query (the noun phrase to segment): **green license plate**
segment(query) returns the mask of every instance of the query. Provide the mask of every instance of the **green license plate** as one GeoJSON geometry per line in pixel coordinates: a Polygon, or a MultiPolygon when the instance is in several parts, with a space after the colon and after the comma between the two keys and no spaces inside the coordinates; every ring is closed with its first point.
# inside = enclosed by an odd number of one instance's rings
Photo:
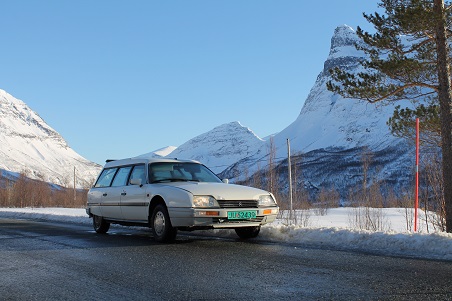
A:
{"type": "Polygon", "coordinates": [[[241,219],[252,219],[256,218],[257,211],[229,211],[228,214],[228,219],[238,220],[241,219]]]}

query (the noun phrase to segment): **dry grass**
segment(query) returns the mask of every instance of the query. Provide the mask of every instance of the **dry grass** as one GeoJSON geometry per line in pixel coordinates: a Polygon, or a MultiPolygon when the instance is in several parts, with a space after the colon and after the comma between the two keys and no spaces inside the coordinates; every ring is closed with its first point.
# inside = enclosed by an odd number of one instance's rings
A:
{"type": "Polygon", "coordinates": [[[86,207],[87,195],[87,190],[76,190],[75,195],[73,188],[56,187],[52,186],[48,183],[27,178],[24,174],[21,174],[17,180],[13,181],[3,176],[0,177],[0,207],[13,207],[17,208],[30,207],[55,207],[78,208],[86,207]]]}

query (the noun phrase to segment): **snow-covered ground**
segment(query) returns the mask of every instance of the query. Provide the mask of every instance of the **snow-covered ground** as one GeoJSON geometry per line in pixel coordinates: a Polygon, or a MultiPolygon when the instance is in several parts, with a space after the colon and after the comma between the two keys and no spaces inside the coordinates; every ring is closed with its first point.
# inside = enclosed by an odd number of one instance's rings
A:
{"type": "MultiPolygon", "coordinates": [[[[337,208],[328,210],[326,215],[320,215],[314,210],[296,212],[297,218],[291,223],[284,217],[271,224],[263,226],[258,239],[273,242],[282,242],[292,244],[295,248],[310,247],[321,247],[348,250],[356,250],[380,254],[415,257],[431,259],[452,260],[452,234],[435,232],[433,225],[429,225],[429,233],[427,233],[427,226],[421,217],[419,222],[418,233],[407,230],[407,220],[404,209],[396,208],[381,209],[377,215],[382,227],[381,231],[360,230],[359,223],[354,222],[357,216],[360,216],[359,209],[353,208],[337,208]]],[[[36,219],[52,221],[88,224],[92,222],[86,214],[84,209],[52,208],[0,208],[0,217],[23,219],[36,219]]],[[[236,237],[234,232],[229,230],[209,231],[215,235],[236,237]]],[[[408,219],[412,219],[410,213],[408,219]]],[[[422,210],[419,215],[423,216],[422,210]]]]}

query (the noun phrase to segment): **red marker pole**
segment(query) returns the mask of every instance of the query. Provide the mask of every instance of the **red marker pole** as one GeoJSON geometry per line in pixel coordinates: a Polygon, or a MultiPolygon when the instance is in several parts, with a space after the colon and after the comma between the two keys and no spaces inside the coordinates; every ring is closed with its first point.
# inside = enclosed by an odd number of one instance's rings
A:
{"type": "Polygon", "coordinates": [[[414,219],[414,232],[417,232],[418,216],[419,196],[419,118],[416,118],[416,169],[415,190],[415,198],[414,219]]]}

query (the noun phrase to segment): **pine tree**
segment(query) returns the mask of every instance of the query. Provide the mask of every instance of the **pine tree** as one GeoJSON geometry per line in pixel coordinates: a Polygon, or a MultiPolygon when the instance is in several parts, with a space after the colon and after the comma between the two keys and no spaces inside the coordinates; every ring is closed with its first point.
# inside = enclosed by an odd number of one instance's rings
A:
{"type": "Polygon", "coordinates": [[[407,99],[417,102],[421,100],[426,101],[438,106],[440,123],[444,193],[444,197],[446,204],[446,232],[452,232],[452,104],[452,96],[450,72],[450,54],[449,47],[452,37],[451,25],[452,17],[452,9],[450,3],[442,0],[382,0],[378,5],[385,10],[385,14],[364,14],[365,19],[373,25],[376,31],[373,35],[358,27],[357,34],[362,42],[355,47],[365,52],[369,57],[361,62],[363,72],[351,73],[337,68],[330,70],[333,80],[327,83],[327,89],[348,98],[356,98],[373,103],[383,101],[395,101],[407,99]]]}
{"type": "Polygon", "coordinates": [[[420,118],[420,141],[422,145],[425,145],[430,148],[437,148],[441,146],[441,128],[439,108],[438,104],[422,104],[424,103],[418,105],[415,109],[407,108],[401,108],[400,105],[396,106],[392,117],[389,119],[387,123],[393,135],[402,138],[415,142],[416,132],[416,118],[420,118]]]}

